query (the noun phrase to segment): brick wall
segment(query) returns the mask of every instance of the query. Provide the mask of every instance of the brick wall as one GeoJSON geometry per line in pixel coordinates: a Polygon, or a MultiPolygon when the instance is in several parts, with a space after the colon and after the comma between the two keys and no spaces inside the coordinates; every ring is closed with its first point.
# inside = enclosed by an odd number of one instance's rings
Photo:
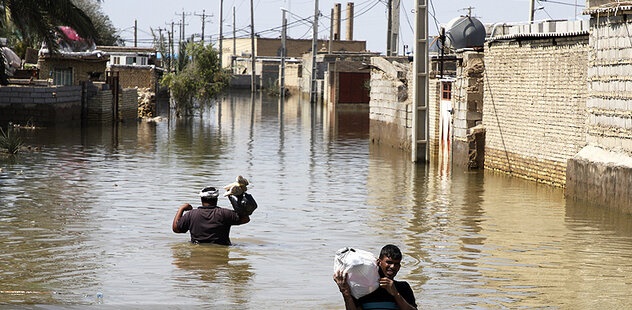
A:
{"type": "Polygon", "coordinates": [[[380,70],[375,69],[371,70],[369,113],[370,125],[369,130],[370,140],[374,143],[390,145],[397,148],[410,152],[412,141],[412,110],[413,88],[408,86],[412,86],[413,70],[412,63],[396,65],[381,57],[372,57],[371,64],[376,67],[380,68],[380,70]]]}
{"type": "Polygon", "coordinates": [[[101,123],[103,124],[112,122],[113,118],[112,107],[113,109],[112,98],[112,92],[109,90],[105,91],[96,91],[96,93],[91,94],[87,104],[87,116],[86,114],[88,124],[96,124],[101,123]]]}
{"type": "Polygon", "coordinates": [[[73,68],[73,85],[79,85],[82,81],[86,81],[90,80],[90,74],[95,72],[102,73],[98,79],[98,80],[102,81],[106,80],[104,74],[107,60],[91,61],[86,61],[70,58],[40,58],[38,62],[39,72],[39,79],[45,79],[50,78],[54,69],[60,69],[73,68]]]}
{"type": "Polygon", "coordinates": [[[621,15],[613,16],[603,16],[591,19],[591,48],[588,76],[589,97],[587,103],[588,114],[587,133],[587,142],[611,150],[620,150],[632,155],[632,42],[630,38],[630,30],[632,26],[631,15],[621,15]]]}
{"type": "Polygon", "coordinates": [[[485,87],[483,115],[483,122],[486,131],[485,168],[500,171],[524,178],[558,186],[564,186],[567,160],[576,154],[585,144],[586,99],[587,95],[586,85],[588,58],[588,35],[567,37],[554,37],[541,39],[502,41],[491,42],[485,46],[485,87]]]}
{"type": "MultiPolygon", "coordinates": [[[[573,158],[568,161],[566,187],[566,197],[575,200],[587,201],[592,204],[616,209],[625,213],[632,214],[632,130],[632,44],[629,30],[632,26],[632,11],[616,11],[617,6],[609,6],[593,13],[590,22],[590,49],[587,78],[588,82],[588,98],[586,104],[587,114],[586,129],[586,146],[573,158]]],[[[607,1],[591,1],[590,4],[602,3],[607,1]]]]}
{"type": "Polygon", "coordinates": [[[461,60],[457,63],[456,70],[456,79],[453,84],[453,141],[452,145],[453,149],[453,162],[456,166],[470,169],[479,168],[483,168],[484,164],[483,152],[484,148],[484,131],[476,126],[482,122],[484,84],[483,74],[485,69],[483,53],[471,51],[458,53],[457,58],[461,60]]]}
{"type": "Polygon", "coordinates": [[[121,91],[119,95],[119,119],[123,121],[134,121],[138,119],[138,92],[136,88],[126,88],[121,91]]]}
{"type": "Polygon", "coordinates": [[[113,72],[118,72],[119,78],[119,85],[123,88],[132,88],[136,87],[143,88],[150,88],[154,92],[155,92],[157,80],[156,75],[155,68],[152,66],[134,66],[116,65],[112,65],[110,70],[113,72]]]}
{"type": "Polygon", "coordinates": [[[44,87],[22,86],[4,86],[0,88],[0,126],[4,126],[9,122],[25,125],[28,123],[37,126],[49,126],[56,123],[81,122],[81,86],[62,86],[44,87]]]}
{"type": "Polygon", "coordinates": [[[428,92],[429,90],[428,115],[428,145],[430,158],[435,158],[439,155],[440,145],[440,135],[439,137],[440,130],[439,126],[440,120],[440,109],[441,87],[441,81],[435,78],[430,78],[428,92]]]}

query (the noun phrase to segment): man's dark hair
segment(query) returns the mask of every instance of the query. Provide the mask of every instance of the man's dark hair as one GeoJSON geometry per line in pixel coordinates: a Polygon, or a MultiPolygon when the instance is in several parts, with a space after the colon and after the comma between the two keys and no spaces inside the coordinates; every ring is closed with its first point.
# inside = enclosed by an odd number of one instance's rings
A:
{"type": "Polygon", "coordinates": [[[390,244],[388,244],[383,247],[380,252],[379,258],[381,259],[385,257],[396,260],[401,260],[402,258],[402,254],[400,250],[397,246],[390,244]]]}
{"type": "Polygon", "coordinates": [[[201,200],[202,203],[208,203],[214,206],[217,205],[218,198],[217,197],[213,198],[210,198],[202,197],[201,200]]]}

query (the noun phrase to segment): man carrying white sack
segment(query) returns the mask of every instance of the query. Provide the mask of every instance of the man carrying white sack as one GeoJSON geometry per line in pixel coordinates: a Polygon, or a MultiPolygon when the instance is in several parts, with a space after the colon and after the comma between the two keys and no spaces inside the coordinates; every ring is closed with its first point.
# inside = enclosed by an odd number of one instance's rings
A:
{"type": "Polygon", "coordinates": [[[397,309],[417,309],[416,303],[413,291],[407,282],[393,280],[401,267],[402,254],[399,248],[395,245],[389,244],[382,248],[377,262],[380,279],[379,280],[379,288],[368,294],[357,299],[352,296],[350,287],[348,281],[348,274],[338,271],[334,273],[334,280],[337,284],[344,299],[346,310],[350,310],[397,309]]]}

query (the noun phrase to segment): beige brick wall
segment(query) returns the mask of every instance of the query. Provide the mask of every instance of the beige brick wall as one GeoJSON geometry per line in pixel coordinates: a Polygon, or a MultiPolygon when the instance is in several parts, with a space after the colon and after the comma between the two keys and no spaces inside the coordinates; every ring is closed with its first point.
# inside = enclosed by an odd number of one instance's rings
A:
{"type": "Polygon", "coordinates": [[[412,125],[412,106],[413,90],[412,86],[413,70],[412,63],[406,64],[407,70],[402,73],[408,85],[405,100],[400,102],[401,94],[398,94],[398,86],[401,86],[401,82],[397,77],[397,72],[401,67],[388,68],[387,61],[375,56],[371,61],[374,66],[378,60],[380,63],[379,67],[386,70],[371,70],[369,114],[370,124],[370,138],[373,143],[379,143],[388,145],[408,151],[411,151],[412,125]]]}
{"type": "Polygon", "coordinates": [[[112,65],[110,70],[113,72],[118,72],[119,78],[119,85],[123,88],[132,88],[136,87],[143,88],[149,88],[155,92],[156,84],[157,81],[155,69],[151,66],[134,66],[116,65],[112,65]]]}
{"type": "Polygon", "coordinates": [[[430,78],[428,92],[429,90],[428,115],[429,119],[428,124],[429,153],[431,158],[438,156],[439,152],[440,143],[440,139],[439,134],[440,130],[439,126],[440,120],[440,112],[441,84],[440,80],[436,79],[430,78]]]}
{"type": "Polygon", "coordinates": [[[77,59],[59,58],[40,58],[38,62],[39,72],[39,79],[45,79],[50,78],[54,69],[62,69],[73,68],[73,85],[80,85],[80,81],[86,81],[90,80],[90,73],[97,72],[102,73],[98,79],[100,82],[105,80],[104,72],[105,74],[106,64],[107,60],[97,61],[85,61],[77,59]]]}
{"type": "Polygon", "coordinates": [[[587,104],[588,115],[587,130],[587,143],[609,150],[622,151],[632,156],[632,42],[630,38],[630,30],[632,26],[630,15],[620,15],[616,16],[602,16],[598,19],[593,17],[590,24],[591,40],[590,62],[588,66],[588,88],[589,94],[587,104]]]}
{"type": "Polygon", "coordinates": [[[567,160],[576,154],[586,144],[585,131],[586,114],[588,50],[588,35],[571,37],[560,37],[536,40],[500,41],[485,45],[485,85],[483,121],[486,131],[485,168],[500,171],[528,179],[557,186],[564,186],[567,160]]]}

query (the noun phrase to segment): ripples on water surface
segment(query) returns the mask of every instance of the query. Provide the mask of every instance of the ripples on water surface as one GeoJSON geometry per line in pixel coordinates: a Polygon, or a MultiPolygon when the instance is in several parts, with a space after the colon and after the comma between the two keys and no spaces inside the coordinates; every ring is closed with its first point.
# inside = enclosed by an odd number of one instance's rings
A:
{"type": "Polygon", "coordinates": [[[404,252],[403,266],[397,278],[410,281],[421,309],[572,308],[627,308],[632,277],[631,217],[564,201],[562,190],[488,173],[452,171],[445,166],[412,164],[406,154],[369,144],[367,112],[328,112],[291,98],[281,110],[275,99],[256,99],[236,94],[210,104],[196,117],[149,124],[128,124],[117,127],[77,129],[59,128],[21,132],[28,145],[42,147],[41,151],[22,154],[18,159],[0,158],[0,305],[85,306],[141,307],[146,306],[246,309],[344,309],[332,275],[334,251],[347,245],[377,253],[385,243],[396,243],[404,252]],[[207,185],[224,186],[240,173],[254,183],[250,190],[260,203],[249,224],[232,228],[233,247],[189,245],[188,234],[172,234],[170,224],[178,206],[185,201],[198,206],[197,190],[207,185]]]}

